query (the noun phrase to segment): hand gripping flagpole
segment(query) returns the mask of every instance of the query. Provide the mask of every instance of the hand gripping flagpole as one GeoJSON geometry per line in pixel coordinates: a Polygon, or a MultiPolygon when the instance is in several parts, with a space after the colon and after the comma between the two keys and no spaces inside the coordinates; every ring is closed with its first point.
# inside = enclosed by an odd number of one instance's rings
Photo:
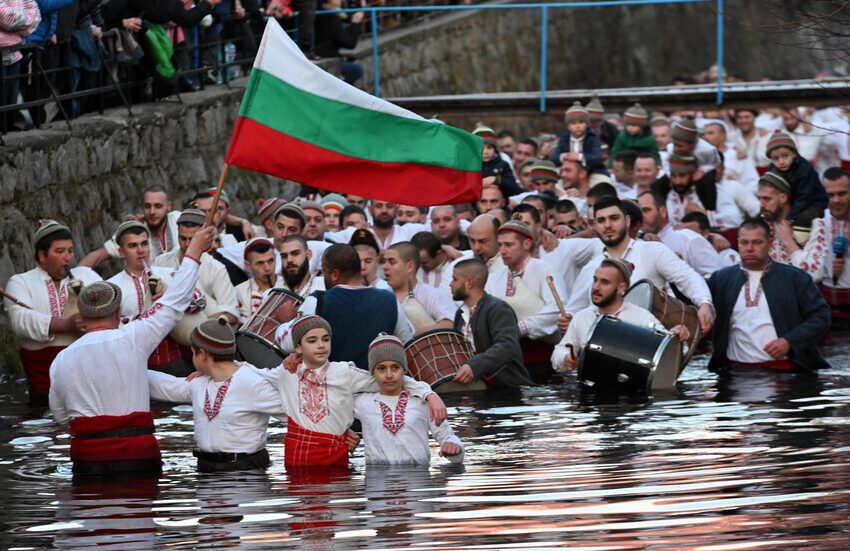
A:
{"type": "Polygon", "coordinates": [[[208,214],[205,226],[211,226],[214,216],[215,215],[222,191],[224,181],[229,167],[228,163],[224,163],[222,171],[219,179],[217,188],[214,196],[212,205],[208,214]]]}

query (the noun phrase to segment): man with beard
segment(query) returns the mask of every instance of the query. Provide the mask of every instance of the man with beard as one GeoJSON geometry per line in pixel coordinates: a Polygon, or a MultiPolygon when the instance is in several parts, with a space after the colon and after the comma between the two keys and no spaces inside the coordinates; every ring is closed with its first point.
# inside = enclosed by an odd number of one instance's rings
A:
{"type": "Polygon", "coordinates": [[[494,379],[501,387],[514,387],[533,384],[523,363],[516,315],[508,304],[488,294],[484,291],[488,277],[488,267],[481,259],[463,259],[454,266],[451,284],[452,298],[463,303],[454,316],[454,329],[464,335],[472,347],[474,355],[463,364],[454,378],[455,383],[467,384],[478,378],[494,379]]]}
{"type": "Polygon", "coordinates": [[[441,240],[444,245],[448,245],[462,251],[469,250],[469,242],[466,236],[462,234],[459,220],[455,207],[451,205],[433,207],[430,214],[431,222],[431,231],[441,240]]]}
{"type": "Polygon", "coordinates": [[[304,238],[296,234],[285,236],[279,248],[280,258],[284,287],[302,297],[309,297],[314,291],[326,289],[323,280],[313,275],[310,270],[310,265],[313,254],[304,238]]]}
{"type": "MultiPolygon", "coordinates": [[[[587,340],[594,321],[602,314],[613,315],[625,322],[657,328],[663,327],[659,320],[645,309],[624,301],[623,295],[630,285],[632,274],[632,267],[630,263],[618,258],[604,258],[594,272],[591,297],[592,305],[576,313],[560,343],[554,349],[551,358],[552,368],[558,372],[573,371],[578,365],[577,357],[582,346],[587,340]],[[566,345],[570,345],[574,356],[566,345]]],[[[690,337],[687,327],[678,324],[672,331],[682,343],[690,337]]]]}
{"type": "MultiPolygon", "coordinates": [[[[573,315],[588,306],[590,301],[593,275],[605,258],[621,258],[634,265],[632,278],[636,280],[648,279],[659,289],[666,290],[669,284],[674,284],[698,309],[700,325],[704,334],[710,330],[714,319],[714,312],[710,294],[705,280],[692,268],[663,243],[630,239],[626,233],[631,220],[619,199],[611,196],[603,196],[597,200],[594,209],[594,228],[605,246],[605,250],[587,264],[578,277],[568,303],[565,306],[566,313],[573,315]]],[[[561,316],[558,322],[562,332],[569,322],[561,316]]]]}
{"type": "MultiPolygon", "coordinates": [[[[406,343],[413,335],[413,329],[392,292],[363,285],[358,254],[349,244],[334,244],[326,250],[322,258],[322,273],[327,291],[316,291],[306,298],[299,311],[305,315],[316,314],[328,321],[332,328],[330,361],[352,361],[362,369],[368,369],[368,348],[374,337],[382,332],[394,335],[406,343]]],[[[295,351],[291,336],[291,327],[299,318],[278,328],[275,339],[285,352],[295,351]]]]}
{"type": "Polygon", "coordinates": [[[811,278],[798,268],[770,260],[770,228],[764,220],[750,219],[740,225],[738,239],[741,265],[727,267],[713,274],[708,283],[717,309],[717,321],[712,334],[712,354],[708,368],[717,371],[736,366],[748,368],[808,371],[830,367],[817,348],[817,343],[829,329],[830,319],[829,308],[811,278]]]}
{"type": "MultiPolygon", "coordinates": [[[[172,211],[172,203],[169,199],[167,190],[163,186],[155,184],[145,188],[142,195],[143,203],[143,221],[151,236],[149,263],[153,263],[156,257],[163,253],[173,250],[178,247],[176,222],[181,211],[172,211]]],[[[120,258],[118,242],[112,236],[102,247],[91,252],[79,261],[79,265],[94,268],[110,258],[120,258]]]]}
{"type": "MultiPolygon", "coordinates": [[[[372,218],[372,227],[370,228],[382,250],[397,242],[410,240],[414,234],[420,231],[430,231],[430,226],[426,224],[407,223],[401,226],[395,224],[398,210],[398,205],[389,202],[378,200],[372,200],[368,208],[372,218]]],[[[329,233],[325,234],[329,240],[341,243],[348,243],[357,228],[352,226],[338,232],[329,233]]]]}
{"type": "Polygon", "coordinates": [[[761,217],[770,225],[769,254],[773,260],[800,268],[811,276],[815,282],[819,282],[827,273],[828,250],[831,249],[831,243],[827,241],[827,232],[823,217],[814,219],[807,239],[799,241],[791,222],[788,218],[791,207],[793,194],[790,184],[778,173],[770,171],[759,179],[758,196],[761,209],[761,217]]]}
{"type": "Polygon", "coordinates": [[[716,148],[704,139],[700,138],[695,119],[685,118],[673,123],[671,131],[672,142],[667,145],[668,158],[674,154],[680,157],[694,157],[696,164],[696,180],[722,163],[716,148]]]}
{"type": "Polygon", "coordinates": [[[51,363],[58,353],[73,342],[86,331],[85,322],[79,314],[65,316],[66,302],[77,299],[69,287],[72,278],[79,280],[85,285],[102,280],[95,272],[85,267],[70,268],[73,261],[73,239],[69,228],[53,220],[44,220],[33,236],[32,241],[35,251],[36,267],[24,273],[13,275],[5,286],[8,294],[23,303],[25,307],[6,298],[4,304],[9,317],[11,328],[18,340],[20,358],[26,373],[30,401],[35,405],[44,405],[50,385],[49,370],[51,363]]]}
{"type": "MultiPolygon", "coordinates": [[[[671,154],[669,160],[669,179],[670,189],[666,193],[666,204],[669,217],[673,223],[678,223],[687,212],[702,212],[708,216],[712,226],[724,229],[736,228],[741,221],[741,213],[734,201],[723,188],[714,181],[716,173],[712,171],[704,175],[702,179],[697,182],[697,162],[694,156],[680,156],[676,154],[671,154]]],[[[656,191],[664,195],[663,186],[657,186],[656,191]]]]}
{"type": "Polygon", "coordinates": [[[249,240],[245,247],[245,267],[252,274],[251,278],[235,287],[240,313],[240,324],[244,324],[259,308],[262,303],[265,292],[269,289],[277,286],[279,277],[275,273],[276,258],[273,242],[269,239],[262,236],[249,240]]]}

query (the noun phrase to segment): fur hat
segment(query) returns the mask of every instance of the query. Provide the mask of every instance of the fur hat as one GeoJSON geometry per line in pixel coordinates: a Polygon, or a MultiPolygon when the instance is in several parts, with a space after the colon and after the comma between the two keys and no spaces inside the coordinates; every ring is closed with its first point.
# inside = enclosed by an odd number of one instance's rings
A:
{"type": "Polygon", "coordinates": [[[122,296],[121,289],[116,284],[106,281],[98,281],[84,287],[80,292],[78,299],[78,308],[83,317],[93,319],[105,318],[115,313],[120,308],[122,296]]]}
{"type": "Polygon", "coordinates": [[[353,234],[349,242],[349,246],[355,247],[358,245],[365,245],[373,248],[376,252],[376,254],[380,254],[380,248],[376,239],[373,233],[367,229],[361,229],[356,230],[353,234]]]}
{"type": "Polygon", "coordinates": [[[291,328],[293,346],[299,345],[303,337],[311,330],[319,328],[323,328],[327,330],[330,336],[333,333],[328,322],[322,317],[315,315],[306,315],[296,319],[291,328]]]}
{"type": "Polygon", "coordinates": [[[407,374],[408,368],[406,356],[403,344],[397,337],[384,333],[380,333],[371,343],[368,350],[368,363],[370,372],[374,373],[375,366],[380,363],[386,361],[393,361],[399,363],[407,374]]]}
{"type": "Polygon", "coordinates": [[[212,354],[226,355],[235,353],[236,349],[234,332],[223,316],[216,319],[209,319],[201,323],[192,332],[190,338],[191,343],[194,347],[205,351],[212,354]]]}

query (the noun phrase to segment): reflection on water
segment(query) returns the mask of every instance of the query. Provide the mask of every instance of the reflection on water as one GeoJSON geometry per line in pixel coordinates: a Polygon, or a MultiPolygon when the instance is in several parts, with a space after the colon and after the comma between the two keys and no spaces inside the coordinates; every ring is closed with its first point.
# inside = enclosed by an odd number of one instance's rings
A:
{"type": "Polygon", "coordinates": [[[44,411],[23,405],[23,382],[6,380],[0,387],[0,418],[3,422],[0,463],[4,497],[3,549],[149,549],[153,548],[352,549],[556,549],[615,550],[680,548],[707,551],[750,549],[850,549],[850,460],[850,348],[845,337],[826,349],[835,368],[813,376],[743,371],[719,378],[705,369],[706,358],[700,358],[684,372],[678,388],[648,400],[582,395],[572,380],[515,393],[447,396],[454,428],[467,447],[466,465],[450,466],[436,456],[432,468],[365,468],[360,450],[350,471],[284,472],[282,427],[274,424],[269,434],[273,466],[264,474],[198,474],[193,467],[191,410],[183,406],[157,405],[157,428],[165,458],[164,476],[157,480],[73,481],[68,458],[69,437],[52,423],[44,411]]]}

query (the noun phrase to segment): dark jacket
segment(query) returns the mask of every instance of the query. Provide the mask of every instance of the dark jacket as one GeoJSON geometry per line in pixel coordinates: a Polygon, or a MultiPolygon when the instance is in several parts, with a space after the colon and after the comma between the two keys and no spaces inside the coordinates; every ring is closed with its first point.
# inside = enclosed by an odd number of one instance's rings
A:
{"type": "Polygon", "coordinates": [[[182,27],[188,27],[196,25],[207,15],[211,13],[214,8],[205,0],[199,0],[193,8],[186,10],[181,0],[111,0],[102,6],[102,12],[107,28],[122,27],[122,19],[137,17],[156,24],[165,24],[171,21],[182,27]]]}
{"type": "MultiPolygon", "coordinates": [[[[702,177],[693,184],[699,199],[706,210],[712,211],[716,209],[717,201],[717,180],[716,171],[713,169],[704,174],[702,177]]],[[[651,191],[665,198],[673,190],[668,176],[664,175],[656,180],[650,185],[651,191]]]]}
{"type": "MultiPolygon", "coordinates": [[[[583,140],[582,147],[584,159],[584,164],[588,172],[594,172],[606,175],[610,174],[605,168],[601,146],[601,142],[599,137],[593,129],[588,126],[583,140]]],[[[556,148],[551,157],[552,160],[556,166],[560,166],[561,162],[560,158],[562,153],[570,152],[570,142],[571,134],[569,130],[564,130],[560,134],[556,148]]]]}
{"type": "MultiPolygon", "coordinates": [[[[514,387],[533,384],[522,361],[522,353],[519,342],[520,338],[517,318],[512,308],[502,300],[485,293],[476,306],[471,319],[471,324],[476,354],[468,361],[477,379],[486,374],[493,376],[501,386],[514,387]]],[[[463,333],[463,318],[460,308],[455,315],[454,330],[463,333]]]]}
{"type": "Polygon", "coordinates": [[[788,171],[777,171],[773,163],[768,164],[768,170],[774,170],[785,178],[792,187],[791,208],[787,218],[793,220],[804,210],[809,207],[814,206],[824,209],[828,206],[829,197],[814,167],[805,159],[800,156],[796,155],[788,171]]]}
{"type": "Polygon", "coordinates": [[[352,49],[356,46],[361,31],[362,25],[346,23],[335,14],[317,15],[315,23],[315,32],[316,40],[315,53],[321,57],[340,57],[339,48],[352,49]]]}
{"type": "Polygon", "coordinates": [[[491,176],[496,176],[496,183],[506,199],[523,191],[517,183],[515,179],[511,168],[508,163],[501,158],[497,151],[492,160],[482,163],[482,179],[491,176]]]}
{"type": "Polygon", "coordinates": [[[603,121],[598,133],[601,143],[608,145],[609,149],[613,146],[619,133],[618,128],[612,123],[607,121],[603,121]]]}
{"type": "MultiPolygon", "coordinates": [[[[830,367],[817,348],[817,341],[828,331],[830,324],[830,309],[810,276],[804,271],[789,265],[771,261],[770,266],[761,279],[764,296],[767,301],[773,323],[778,337],[786,339],[790,345],[789,358],[794,364],[807,370],[812,370],[830,367]]],[[[736,264],[714,272],[708,281],[717,315],[712,332],[713,353],[709,363],[709,369],[716,372],[725,366],[732,311],[747,277],[743,269],[736,264]]]]}

